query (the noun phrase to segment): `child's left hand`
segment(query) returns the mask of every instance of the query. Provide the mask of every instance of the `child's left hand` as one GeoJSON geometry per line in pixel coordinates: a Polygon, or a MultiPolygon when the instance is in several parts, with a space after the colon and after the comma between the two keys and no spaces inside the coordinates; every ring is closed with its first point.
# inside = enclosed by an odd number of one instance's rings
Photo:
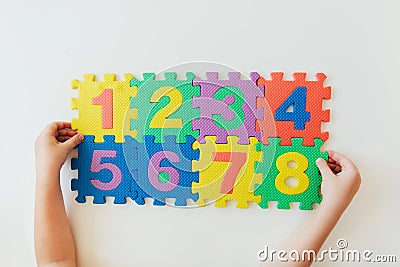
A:
{"type": "Polygon", "coordinates": [[[37,171],[52,171],[59,172],[66,159],[68,154],[72,149],[83,141],[83,135],[77,134],[77,132],[71,129],[71,124],[68,122],[53,122],[46,126],[46,127],[37,138],[35,143],[35,147],[36,161],[37,171]]]}

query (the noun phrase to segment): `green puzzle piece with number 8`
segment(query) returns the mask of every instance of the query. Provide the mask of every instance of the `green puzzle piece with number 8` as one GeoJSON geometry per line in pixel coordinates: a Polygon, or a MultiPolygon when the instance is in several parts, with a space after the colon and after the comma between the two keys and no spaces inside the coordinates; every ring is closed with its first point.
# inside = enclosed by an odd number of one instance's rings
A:
{"type": "Polygon", "coordinates": [[[265,145],[260,142],[256,144],[256,151],[262,151],[262,162],[255,162],[255,173],[262,173],[263,178],[261,185],[255,185],[255,196],[261,195],[261,201],[258,205],[262,208],[268,208],[268,201],[277,201],[279,209],[290,209],[290,202],[300,202],[300,209],[305,210],[313,210],[313,203],[321,203],[322,197],[319,192],[322,179],[315,161],[319,158],[328,159],[328,153],[319,151],[324,142],[320,139],[315,139],[315,146],[302,146],[303,138],[292,138],[292,146],[280,146],[281,138],[273,138],[269,137],[269,145],[265,145]],[[298,184],[292,185],[287,185],[287,178],[294,178],[298,184]]]}
{"type": "Polygon", "coordinates": [[[199,135],[199,130],[192,130],[192,119],[201,117],[199,108],[193,108],[192,104],[192,100],[194,96],[200,97],[200,86],[193,86],[193,80],[196,75],[190,72],[186,73],[186,80],[177,80],[177,73],[169,73],[164,73],[164,80],[155,80],[155,73],[143,73],[143,81],[133,78],[130,83],[131,87],[138,86],[138,94],[137,98],[131,98],[130,104],[130,108],[136,115],[134,118],[130,117],[130,130],[137,130],[138,134],[136,138],[138,142],[143,143],[143,136],[150,135],[155,137],[154,143],[164,143],[164,136],[170,136],[172,135],[177,137],[176,143],[186,143],[186,136],[192,136],[196,139],[199,135]]]}

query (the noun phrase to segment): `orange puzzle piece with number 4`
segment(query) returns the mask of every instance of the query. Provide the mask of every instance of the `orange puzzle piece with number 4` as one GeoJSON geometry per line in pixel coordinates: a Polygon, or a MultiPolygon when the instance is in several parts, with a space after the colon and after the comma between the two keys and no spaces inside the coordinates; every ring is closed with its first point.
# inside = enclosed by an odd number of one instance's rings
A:
{"type": "MultiPolygon", "coordinates": [[[[283,80],[283,72],[274,72],[270,74],[271,80],[260,77],[257,81],[257,86],[264,86],[265,92],[265,98],[257,98],[257,108],[264,108],[265,118],[269,118],[267,113],[270,109],[275,117],[275,129],[268,126],[268,121],[262,120],[258,120],[256,125],[257,129],[263,131],[262,140],[263,144],[268,144],[268,137],[280,137],[281,141],[280,145],[285,146],[291,146],[291,138],[304,138],[303,146],[314,146],[314,139],[319,137],[323,141],[327,140],[329,136],[329,132],[321,132],[321,126],[322,122],[329,122],[330,118],[330,110],[323,110],[322,104],[324,99],[330,99],[331,95],[331,86],[324,87],[323,83],[327,77],[324,73],[316,73],[317,80],[306,80],[306,73],[293,73],[294,80],[283,80]],[[306,113],[303,119],[303,127],[296,125],[296,120],[281,120],[277,117],[279,109],[292,96],[293,103],[304,101],[303,106],[306,109],[297,111],[306,113]],[[293,93],[299,93],[296,95],[293,93]]],[[[294,109],[292,115],[299,119],[294,109]]]]}

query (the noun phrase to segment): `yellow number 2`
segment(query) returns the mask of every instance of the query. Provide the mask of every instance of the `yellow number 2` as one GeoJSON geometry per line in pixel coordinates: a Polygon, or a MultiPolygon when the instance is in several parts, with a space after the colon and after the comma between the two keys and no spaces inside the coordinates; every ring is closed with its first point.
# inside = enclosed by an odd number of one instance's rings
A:
{"type": "Polygon", "coordinates": [[[157,112],[152,119],[149,126],[151,128],[182,128],[182,119],[176,118],[167,118],[180,108],[181,104],[182,106],[183,99],[182,95],[179,90],[173,87],[168,86],[164,86],[156,90],[151,97],[150,102],[154,103],[159,102],[161,98],[165,96],[169,98],[170,102],[164,107],[157,112]]]}
{"type": "Polygon", "coordinates": [[[295,152],[289,152],[282,155],[277,159],[276,164],[278,170],[280,171],[275,180],[275,185],[278,190],[282,193],[287,195],[291,195],[300,194],[307,190],[309,186],[309,180],[308,176],[304,173],[308,167],[308,159],[303,155],[299,153],[295,152]],[[297,180],[297,184],[294,186],[289,186],[286,181],[289,177],[293,177],[297,180]]]}

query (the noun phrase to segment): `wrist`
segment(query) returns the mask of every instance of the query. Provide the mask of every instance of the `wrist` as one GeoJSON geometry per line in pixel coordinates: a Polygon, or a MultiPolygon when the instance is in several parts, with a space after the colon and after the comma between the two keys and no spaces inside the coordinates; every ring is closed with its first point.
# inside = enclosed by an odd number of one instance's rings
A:
{"type": "Polygon", "coordinates": [[[48,167],[40,168],[40,166],[37,166],[36,171],[36,182],[39,183],[49,183],[53,182],[54,183],[59,184],[60,176],[60,169],[56,167],[48,167]]]}
{"type": "Polygon", "coordinates": [[[327,216],[331,216],[340,217],[348,206],[343,203],[337,202],[331,202],[325,201],[323,200],[319,206],[318,208],[319,212],[326,214],[327,216]]]}
{"type": "Polygon", "coordinates": [[[59,173],[61,169],[62,165],[53,159],[47,159],[49,158],[42,159],[38,159],[37,157],[35,166],[36,168],[36,174],[41,174],[41,173],[45,174],[49,173],[53,174],[55,173],[59,173]]]}

